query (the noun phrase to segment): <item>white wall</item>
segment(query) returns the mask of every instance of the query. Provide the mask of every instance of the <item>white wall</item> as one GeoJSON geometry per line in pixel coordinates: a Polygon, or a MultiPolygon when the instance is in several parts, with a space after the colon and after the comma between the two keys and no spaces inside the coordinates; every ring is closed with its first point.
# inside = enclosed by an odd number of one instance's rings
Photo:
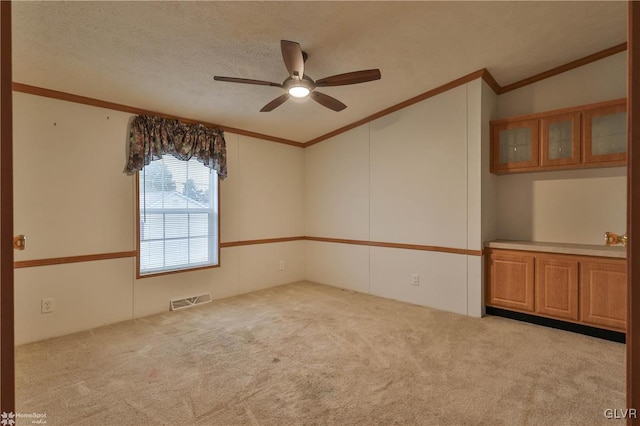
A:
{"type": "MultiPolygon", "coordinates": [[[[626,168],[614,168],[495,176],[489,173],[489,120],[624,97],[626,93],[626,53],[622,53],[497,97],[482,80],[476,80],[303,150],[298,148],[227,133],[229,176],[221,185],[221,240],[225,242],[306,235],[319,237],[429,245],[479,250],[484,241],[499,238],[600,244],[604,230],[625,231],[626,168]]],[[[168,310],[168,300],[210,291],[215,299],[305,279],[475,316],[482,315],[482,259],[477,256],[310,241],[292,242],[222,248],[220,268],[135,280],[135,258],[118,259],[16,269],[16,343],[28,342],[168,310]],[[53,296],[56,312],[40,315],[40,299],[53,296]],[[420,286],[409,284],[413,273],[420,274],[420,286]],[[278,271],[278,260],[285,260],[285,271],[278,271]]],[[[15,232],[27,234],[27,250],[15,253],[17,261],[135,250],[135,179],[122,174],[129,114],[23,94],[14,93],[15,232]]]]}
{"type": "MultiPolygon", "coordinates": [[[[504,239],[593,244],[602,244],[605,230],[623,234],[626,229],[626,167],[516,174],[498,176],[498,237],[504,239]]],[[[499,96],[498,103],[498,118],[534,113],[626,97],[626,51],[499,96]]]]}
{"type": "Polygon", "coordinates": [[[627,51],[619,53],[566,72],[500,95],[495,119],[498,119],[547,111],[626,97],[626,84],[627,51]]]}
{"type": "MultiPolygon", "coordinates": [[[[126,157],[127,126],[130,114],[14,92],[14,128],[15,232],[27,235],[27,250],[15,253],[16,261],[96,254],[135,250],[135,178],[122,173],[126,157]]],[[[33,341],[168,310],[169,299],[210,292],[215,299],[304,279],[304,241],[289,242],[225,248],[221,252],[221,267],[213,269],[135,280],[135,258],[128,258],[16,269],[15,276],[16,344],[33,341]],[[40,314],[40,300],[46,297],[54,298],[55,312],[48,314],[40,314]],[[279,260],[285,260],[285,271],[278,271],[279,260]]],[[[303,236],[303,149],[227,133],[229,177],[221,183],[221,241],[226,242],[242,240],[303,236]]]]}
{"type": "MultiPolygon", "coordinates": [[[[305,220],[308,236],[426,245],[477,250],[481,249],[481,155],[482,145],[481,100],[484,83],[477,80],[383,117],[328,140],[305,149],[305,220]]],[[[306,243],[305,277],[310,280],[455,312],[479,316],[481,312],[481,260],[479,256],[312,241],[306,243]],[[414,272],[420,275],[420,286],[411,286],[411,276],[414,272]],[[476,259],[468,264],[468,256],[476,259]],[[473,308],[468,308],[470,296],[473,308]]]]}
{"type": "Polygon", "coordinates": [[[499,199],[498,205],[500,222],[499,237],[505,239],[534,241],[563,242],[586,244],[603,244],[603,237],[605,230],[623,234],[626,229],[626,167],[562,171],[501,176],[498,183],[499,199]]]}
{"type": "Polygon", "coordinates": [[[360,240],[369,240],[369,193],[370,179],[369,124],[356,128],[304,149],[305,159],[305,206],[304,217],[306,235],[333,238],[342,238],[360,240]]]}

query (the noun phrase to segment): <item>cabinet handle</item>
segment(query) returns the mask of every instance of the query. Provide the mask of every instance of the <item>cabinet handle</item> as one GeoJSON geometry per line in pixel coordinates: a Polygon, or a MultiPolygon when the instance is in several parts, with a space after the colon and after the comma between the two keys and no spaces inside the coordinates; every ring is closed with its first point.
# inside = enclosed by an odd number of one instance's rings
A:
{"type": "Polygon", "coordinates": [[[604,235],[605,245],[610,246],[621,244],[626,247],[628,240],[628,236],[627,238],[626,233],[622,235],[619,235],[615,233],[607,231],[604,235]]]}

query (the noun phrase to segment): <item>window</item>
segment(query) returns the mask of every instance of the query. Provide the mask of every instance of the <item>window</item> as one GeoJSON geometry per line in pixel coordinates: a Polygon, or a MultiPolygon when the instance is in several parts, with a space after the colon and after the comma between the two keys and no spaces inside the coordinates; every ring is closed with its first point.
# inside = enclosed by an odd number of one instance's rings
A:
{"type": "Polygon", "coordinates": [[[138,173],[139,213],[138,275],[142,276],[218,265],[219,250],[218,213],[218,177],[215,171],[205,166],[194,158],[188,161],[179,160],[170,155],[165,155],[162,159],[153,161],[138,173]]]}

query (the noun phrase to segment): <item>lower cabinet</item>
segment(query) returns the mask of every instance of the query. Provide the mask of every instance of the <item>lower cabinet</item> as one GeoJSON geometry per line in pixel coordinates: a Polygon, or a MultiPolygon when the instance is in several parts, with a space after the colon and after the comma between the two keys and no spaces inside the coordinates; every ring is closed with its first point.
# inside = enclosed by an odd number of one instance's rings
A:
{"type": "Polygon", "coordinates": [[[627,314],[627,290],[626,267],[624,262],[611,263],[593,262],[582,262],[581,267],[582,287],[581,285],[580,319],[585,323],[625,330],[627,314]]]}
{"type": "Polygon", "coordinates": [[[536,258],[535,289],[535,312],[563,319],[578,320],[578,261],[574,260],[561,260],[550,258],[536,258]]]}
{"type": "Polygon", "coordinates": [[[496,249],[489,249],[487,259],[487,284],[485,301],[487,305],[522,312],[619,331],[626,331],[627,304],[626,261],[621,259],[563,255],[496,249]]]}
{"type": "Polygon", "coordinates": [[[497,253],[491,256],[490,277],[490,288],[488,292],[488,304],[527,311],[534,311],[534,257],[509,252],[507,253],[497,253]]]}

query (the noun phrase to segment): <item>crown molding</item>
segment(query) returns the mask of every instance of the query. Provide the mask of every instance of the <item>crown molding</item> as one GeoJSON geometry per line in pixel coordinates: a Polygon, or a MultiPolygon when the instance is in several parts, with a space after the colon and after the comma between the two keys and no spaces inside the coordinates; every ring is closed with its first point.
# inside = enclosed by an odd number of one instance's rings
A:
{"type": "Polygon", "coordinates": [[[500,95],[574,69],[627,50],[627,43],[625,42],[532,76],[504,86],[500,85],[492,75],[488,69],[484,68],[463,76],[359,120],[334,130],[305,142],[299,142],[274,136],[226,126],[213,123],[203,122],[187,118],[175,116],[126,105],[49,89],[16,82],[12,85],[13,91],[119,111],[135,114],[154,115],[171,119],[176,119],[185,123],[199,123],[209,127],[215,127],[227,132],[292,146],[303,148],[311,146],[364,124],[432,97],[479,78],[485,81],[496,94],[500,95]]]}
{"type": "Polygon", "coordinates": [[[171,115],[127,105],[102,100],[78,95],[25,84],[16,82],[13,82],[12,87],[13,91],[81,104],[103,108],[134,114],[153,115],[165,118],[178,120],[184,123],[195,124],[202,124],[208,127],[217,128],[227,132],[261,139],[269,141],[299,147],[303,147],[302,143],[287,139],[217,124],[195,120],[188,118],[171,115]]]}

